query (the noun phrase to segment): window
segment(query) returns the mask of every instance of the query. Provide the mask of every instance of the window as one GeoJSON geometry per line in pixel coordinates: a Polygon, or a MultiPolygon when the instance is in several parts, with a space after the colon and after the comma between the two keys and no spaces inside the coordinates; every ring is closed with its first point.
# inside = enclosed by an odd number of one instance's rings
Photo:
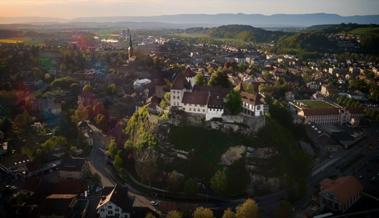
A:
{"type": "Polygon", "coordinates": [[[115,211],[118,212],[119,210],[119,208],[115,208],[115,211]]]}
{"type": "Polygon", "coordinates": [[[113,211],[109,210],[111,211],[108,211],[108,215],[113,215],[113,211]]]}

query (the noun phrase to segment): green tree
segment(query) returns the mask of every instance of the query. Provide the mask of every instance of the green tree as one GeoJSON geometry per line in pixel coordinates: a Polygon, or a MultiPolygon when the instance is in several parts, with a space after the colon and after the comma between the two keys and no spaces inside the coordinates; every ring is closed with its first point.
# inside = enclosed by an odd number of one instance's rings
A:
{"type": "Polygon", "coordinates": [[[184,184],[184,193],[187,195],[191,196],[195,195],[198,191],[197,183],[191,178],[190,178],[186,180],[184,184]]]}
{"type": "Polygon", "coordinates": [[[229,208],[225,210],[224,211],[222,218],[236,218],[236,216],[234,212],[229,208]]]}
{"type": "Polygon", "coordinates": [[[223,169],[219,169],[221,170],[216,171],[215,175],[211,178],[210,185],[211,183],[211,188],[216,192],[220,194],[226,193],[227,189],[227,180],[226,171],[223,169]]]}
{"type": "Polygon", "coordinates": [[[50,138],[43,143],[41,145],[41,149],[42,147],[43,151],[50,151],[57,147],[58,146],[62,146],[67,145],[67,139],[65,137],[61,136],[54,136],[50,138]]]}
{"type": "Polygon", "coordinates": [[[181,215],[183,214],[178,211],[174,210],[173,211],[169,211],[166,217],[167,218],[182,218],[183,216],[181,215]]]}
{"type": "Polygon", "coordinates": [[[210,79],[208,83],[211,86],[220,86],[226,88],[227,88],[231,87],[231,83],[228,78],[227,74],[220,69],[213,73],[212,74],[210,79]]]}
{"type": "Polygon", "coordinates": [[[193,218],[214,218],[214,215],[212,210],[207,208],[201,207],[197,208],[195,209],[197,210],[195,210],[193,218]]]}
{"type": "Polygon", "coordinates": [[[124,167],[124,161],[122,156],[122,152],[120,151],[118,151],[114,158],[113,164],[116,169],[116,170],[121,171],[124,167]]]}
{"type": "Polygon", "coordinates": [[[113,158],[117,155],[118,151],[118,147],[115,139],[111,139],[107,146],[107,151],[109,155],[113,158]]]}
{"type": "Polygon", "coordinates": [[[200,85],[201,86],[206,85],[206,81],[202,73],[200,72],[196,74],[195,79],[195,83],[196,85],[200,85]]]}
{"type": "Polygon", "coordinates": [[[247,199],[243,204],[237,207],[236,212],[236,218],[257,218],[258,216],[258,209],[257,205],[255,201],[251,199],[247,199]]]}
{"type": "Polygon", "coordinates": [[[237,114],[241,111],[241,107],[242,103],[241,97],[239,93],[233,90],[226,96],[225,103],[225,105],[228,110],[233,114],[237,114]]]}
{"type": "Polygon", "coordinates": [[[127,125],[125,129],[125,132],[129,137],[125,144],[125,147],[129,147],[136,148],[138,151],[144,147],[154,147],[157,143],[157,139],[155,133],[155,129],[157,124],[154,120],[150,119],[150,115],[147,107],[142,107],[134,113],[128,121],[127,125]]]}
{"type": "Polygon", "coordinates": [[[170,96],[171,96],[170,92],[166,92],[163,97],[160,103],[160,106],[163,110],[167,108],[170,104],[170,96]]]}

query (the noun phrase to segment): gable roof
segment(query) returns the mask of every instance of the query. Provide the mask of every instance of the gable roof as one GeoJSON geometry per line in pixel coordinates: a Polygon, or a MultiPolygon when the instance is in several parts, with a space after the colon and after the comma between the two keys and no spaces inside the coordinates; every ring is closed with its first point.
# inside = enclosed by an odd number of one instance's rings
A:
{"type": "Polygon", "coordinates": [[[193,71],[192,71],[190,67],[187,67],[184,73],[185,77],[188,77],[186,78],[190,77],[190,78],[195,76],[197,74],[193,71]]]}
{"type": "Polygon", "coordinates": [[[363,187],[362,185],[355,177],[351,176],[348,176],[344,177],[340,177],[335,180],[329,179],[325,179],[320,182],[320,186],[321,192],[325,192],[334,194],[338,202],[345,204],[346,203],[353,197],[358,193],[363,191],[363,187]]]}
{"type": "Polygon", "coordinates": [[[241,100],[244,102],[254,105],[263,104],[263,101],[262,103],[261,98],[259,94],[246,92],[244,92],[244,91],[240,93],[241,97],[241,100]]]}
{"type": "Polygon", "coordinates": [[[177,74],[174,80],[172,87],[172,89],[181,90],[186,88],[187,89],[191,88],[191,84],[187,81],[184,73],[181,72],[177,74]]]}
{"type": "Polygon", "coordinates": [[[105,205],[110,202],[111,202],[119,207],[124,211],[130,211],[132,207],[132,198],[131,200],[128,194],[128,188],[124,186],[122,186],[116,185],[111,192],[107,195],[102,197],[97,207],[97,209],[105,205]]]}
{"type": "Polygon", "coordinates": [[[209,93],[206,91],[194,91],[192,92],[185,92],[183,95],[182,103],[185,104],[190,104],[199,105],[203,105],[201,106],[207,105],[208,101],[209,93]]]}

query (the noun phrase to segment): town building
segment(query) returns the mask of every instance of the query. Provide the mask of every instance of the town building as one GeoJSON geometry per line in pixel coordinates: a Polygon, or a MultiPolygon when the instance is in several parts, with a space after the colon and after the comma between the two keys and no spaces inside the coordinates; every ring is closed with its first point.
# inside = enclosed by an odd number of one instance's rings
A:
{"type": "MultiPolygon", "coordinates": [[[[171,108],[175,108],[193,114],[204,115],[206,121],[216,118],[221,118],[224,113],[225,98],[229,91],[228,89],[217,87],[201,86],[195,85],[195,73],[188,67],[184,73],[179,73],[175,79],[171,91],[170,104],[171,108]]],[[[256,93],[254,94],[240,89],[239,91],[241,96],[243,112],[245,115],[256,116],[264,116],[268,111],[268,106],[260,95],[256,93]]]]}
{"type": "Polygon", "coordinates": [[[115,187],[105,187],[103,191],[102,196],[96,208],[97,212],[99,218],[111,218],[115,217],[122,218],[145,217],[148,212],[158,217],[159,215],[155,208],[151,206],[148,200],[139,196],[132,196],[129,192],[127,187],[123,186],[116,185],[115,187]]]}
{"type": "Polygon", "coordinates": [[[341,108],[336,105],[334,105],[325,101],[315,100],[299,100],[289,103],[296,111],[299,118],[305,123],[328,124],[338,124],[342,123],[341,112],[342,114],[341,108]]]}
{"type": "Polygon", "coordinates": [[[241,112],[245,115],[247,115],[255,117],[263,116],[268,113],[269,108],[263,98],[258,92],[258,84],[253,85],[253,89],[255,89],[251,92],[247,92],[244,88],[242,83],[241,83],[235,88],[235,90],[239,91],[241,97],[242,105],[242,110],[241,112]]]}
{"type": "Polygon", "coordinates": [[[214,118],[219,118],[223,115],[224,111],[224,99],[228,92],[228,90],[223,88],[217,87],[213,87],[195,86],[195,73],[188,67],[184,73],[179,73],[176,77],[170,92],[171,94],[170,100],[170,104],[171,108],[176,108],[184,111],[188,113],[196,114],[205,116],[205,120],[210,120],[214,118]]]}
{"type": "Polygon", "coordinates": [[[320,184],[320,203],[321,209],[328,209],[332,211],[340,212],[344,212],[349,209],[352,205],[360,199],[363,188],[362,184],[355,177],[351,176],[347,176],[345,177],[341,177],[334,180],[328,178],[321,181],[320,184]]]}

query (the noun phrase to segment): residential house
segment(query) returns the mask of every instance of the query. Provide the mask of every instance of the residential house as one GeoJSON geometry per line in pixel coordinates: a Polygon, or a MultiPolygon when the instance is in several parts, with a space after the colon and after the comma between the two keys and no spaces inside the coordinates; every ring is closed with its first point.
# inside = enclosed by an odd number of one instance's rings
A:
{"type": "Polygon", "coordinates": [[[251,93],[243,91],[241,92],[240,92],[242,103],[242,113],[246,115],[254,116],[256,117],[263,116],[268,113],[268,106],[264,101],[261,95],[257,93],[251,93]]]}
{"type": "Polygon", "coordinates": [[[340,212],[344,212],[349,209],[352,205],[360,199],[363,188],[362,184],[358,180],[358,179],[352,176],[348,176],[344,177],[340,177],[335,180],[329,179],[325,179],[320,182],[320,205],[322,209],[328,209],[332,211],[340,212]]]}
{"type": "Polygon", "coordinates": [[[96,208],[97,212],[99,218],[111,218],[115,217],[122,218],[144,217],[149,212],[155,215],[160,216],[157,210],[152,207],[147,199],[143,198],[142,200],[140,196],[134,196],[129,193],[127,187],[117,185],[113,188],[109,187],[104,188],[102,196],[96,208]]]}

